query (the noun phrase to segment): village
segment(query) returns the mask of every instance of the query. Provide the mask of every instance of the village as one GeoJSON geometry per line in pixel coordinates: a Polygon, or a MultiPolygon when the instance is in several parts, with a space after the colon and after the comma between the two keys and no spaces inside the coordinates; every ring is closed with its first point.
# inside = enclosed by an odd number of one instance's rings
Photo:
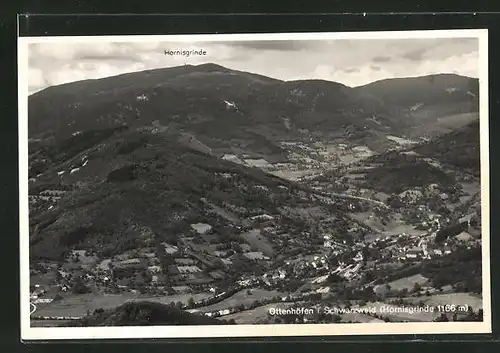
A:
{"type": "MultiPolygon", "coordinates": [[[[451,219],[431,213],[424,205],[416,208],[419,212],[412,228],[420,229],[418,234],[399,233],[387,235],[373,229],[361,222],[352,223],[345,234],[337,234],[326,229],[299,231],[287,224],[280,214],[258,214],[230,227],[239,241],[219,242],[213,226],[207,223],[195,223],[190,225],[190,232],[180,237],[177,243],[162,242],[160,246],[136,249],[108,258],[100,258],[94,250],[73,249],[64,263],[33,263],[31,267],[31,303],[38,307],[33,316],[41,319],[68,318],[63,309],[59,315],[38,315],[53,304],[70,297],[89,294],[100,295],[114,295],[127,293],[137,299],[160,298],[167,303],[170,298],[182,299],[169,302],[182,309],[217,317],[221,317],[275,302],[295,302],[318,296],[324,299],[336,295],[337,286],[330,283],[333,277],[349,286],[370,285],[378,282],[376,278],[370,283],[363,282],[364,274],[376,267],[391,266],[396,268],[403,265],[448,256],[458,249],[468,249],[480,247],[480,234],[473,213],[453,222],[467,225],[441,243],[436,241],[436,236],[443,227],[450,227],[451,219]],[[214,303],[222,302],[236,293],[245,290],[250,292],[259,288],[281,295],[264,296],[250,303],[234,305],[215,310],[209,310],[214,303]],[[44,283],[38,283],[36,278],[47,278],[47,274],[52,274],[52,280],[44,283]]],[[[52,191],[40,192],[36,202],[57,202],[60,193],[52,191]]],[[[382,217],[380,210],[374,207],[372,218],[382,217]]],[[[378,285],[376,293],[383,293],[385,286],[378,285]]],[[[346,202],[355,208],[352,200],[346,202]]],[[[89,308],[86,314],[93,314],[89,308]]]]}

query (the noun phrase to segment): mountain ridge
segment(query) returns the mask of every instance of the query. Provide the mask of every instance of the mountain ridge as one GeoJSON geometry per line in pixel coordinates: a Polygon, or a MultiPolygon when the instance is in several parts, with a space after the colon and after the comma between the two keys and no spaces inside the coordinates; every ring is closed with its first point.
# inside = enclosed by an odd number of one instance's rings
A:
{"type": "Polygon", "coordinates": [[[72,84],[79,83],[90,82],[109,79],[115,77],[125,76],[138,73],[150,74],[164,70],[182,68],[216,68],[237,73],[244,73],[261,77],[268,79],[271,81],[286,83],[302,82],[307,81],[321,81],[339,84],[349,88],[358,89],[364,88],[368,86],[391,81],[425,78],[440,77],[460,77],[472,80],[478,80],[478,78],[470,76],[453,73],[442,73],[413,76],[392,77],[380,79],[364,84],[352,86],[336,81],[317,78],[313,79],[300,79],[284,80],[251,72],[233,69],[212,63],[206,63],[204,64],[194,65],[190,64],[159,68],[149,69],[138,71],[125,72],[120,74],[103,77],[100,78],[79,80],[48,86],[28,95],[31,96],[37,94],[53,87],[67,86],[72,84]]]}
{"type": "MultiPolygon", "coordinates": [[[[153,128],[182,131],[191,134],[209,148],[220,148],[222,154],[236,148],[246,153],[255,153],[281,159],[284,153],[279,146],[279,141],[319,139],[324,142],[333,141],[365,145],[374,150],[381,152],[391,146],[384,137],[389,134],[398,136],[426,134],[430,131],[442,131],[475,118],[474,113],[477,109],[477,97],[456,93],[448,94],[446,85],[435,87],[430,96],[426,78],[393,80],[380,94],[373,92],[373,85],[358,89],[335,82],[317,79],[282,81],[251,73],[232,70],[212,63],[195,66],[182,66],[129,73],[101,79],[82,81],[48,88],[29,97],[29,134],[31,139],[66,138],[83,130],[112,128],[127,126],[134,129],[153,128]],[[405,82],[404,87],[413,87],[413,80],[424,81],[419,93],[400,88],[398,82],[405,82]],[[401,102],[386,101],[386,89],[392,90],[391,96],[400,97],[401,102]],[[417,97],[430,101],[415,108],[417,97]],[[425,129],[423,122],[432,128],[425,129]]],[[[458,81],[467,83],[469,79],[461,77],[458,81]]]]}

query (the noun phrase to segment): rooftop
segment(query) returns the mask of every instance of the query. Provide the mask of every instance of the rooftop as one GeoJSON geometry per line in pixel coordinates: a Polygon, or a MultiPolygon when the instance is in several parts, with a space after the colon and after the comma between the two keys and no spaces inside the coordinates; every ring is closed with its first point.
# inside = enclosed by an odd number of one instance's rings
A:
{"type": "Polygon", "coordinates": [[[191,224],[191,228],[198,232],[199,234],[203,234],[209,232],[212,228],[212,226],[208,224],[202,223],[197,223],[195,224],[191,224]]]}

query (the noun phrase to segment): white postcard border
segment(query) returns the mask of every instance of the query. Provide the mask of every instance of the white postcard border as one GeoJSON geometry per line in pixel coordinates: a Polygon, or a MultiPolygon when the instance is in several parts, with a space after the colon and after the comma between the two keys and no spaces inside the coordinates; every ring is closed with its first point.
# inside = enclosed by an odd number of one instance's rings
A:
{"type": "Polygon", "coordinates": [[[490,225],[489,194],[489,151],[488,104],[488,29],[465,30],[390,31],[386,32],[295,33],[178,35],[84,36],[18,37],[18,45],[19,155],[20,268],[21,340],[112,339],[167,338],[253,337],[285,336],[324,336],[430,334],[472,334],[491,333],[490,225]],[[28,71],[28,44],[69,41],[76,42],[187,42],[191,43],[235,41],[317,40],[362,39],[411,39],[435,38],[479,38],[480,128],[482,248],[483,322],[454,322],[398,323],[312,324],[288,325],[228,325],[206,326],[141,326],[119,327],[30,327],[29,280],[29,237],[28,192],[28,71]]]}

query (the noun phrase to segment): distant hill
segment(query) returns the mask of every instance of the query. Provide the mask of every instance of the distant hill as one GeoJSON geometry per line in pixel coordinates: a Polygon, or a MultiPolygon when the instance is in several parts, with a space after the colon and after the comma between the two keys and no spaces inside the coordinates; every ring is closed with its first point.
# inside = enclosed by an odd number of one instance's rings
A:
{"type": "Polygon", "coordinates": [[[388,159],[382,164],[370,170],[366,174],[364,185],[374,190],[378,190],[388,193],[399,193],[412,188],[425,186],[430,184],[437,183],[445,188],[453,186],[456,183],[454,177],[448,173],[420,159],[405,159],[401,156],[388,159]]]}
{"type": "Polygon", "coordinates": [[[194,135],[200,143],[222,153],[236,148],[244,152],[279,158],[283,153],[277,142],[282,140],[315,139],[366,145],[375,150],[383,151],[390,143],[384,138],[388,134],[403,135],[422,127],[423,118],[419,116],[419,110],[412,111],[411,106],[423,101],[427,124],[443,124],[437,120],[461,113],[461,117],[446,120],[447,129],[474,117],[462,115],[477,113],[476,99],[467,93],[477,95],[477,80],[456,76],[438,75],[430,77],[388,80],[357,88],[351,88],[338,83],[319,80],[304,80],[285,82],[260,75],[228,69],[214,64],[204,64],[196,66],[189,65],[131,73],[102,79],[81,81],[48,88],[29,96],[29,135],[34,144],[38,141],[50,138],[63,139],[82,131],[113,128],[124,126],[134,129],[148,127],[171,131],[183,131],[194,135]]]}
{"type": "Polygon", "coordinates": [[[456,182],[453,173],[449,173],[446,169],[473,174],[478,178],[480,170],[480,155],[479,122],[475,121],[453,131],[437,137],[427,142],[423,142],[413,147],[400,151],[391,151],[368,158],[364,161],[364,166],[373,166],[365,173],[365,185],[373,189],[391,193],[399,193],[410,188],[436,183],[445,188],[453,186],[456,182]],[[440,163],[442,167],[435,165],[433,161],[440,163]]]}
{"type": "Polygon", "coordinates": [[[434,158],[444,164],[450,165],[478,176],[480,171],[480,138],[479,121],[475,121],[454,131],[438,137],[429,142],[416,147],[414,151],[423,156],[434,158]]]}
{"type": "Polygon", "coordinates": [[[106,326],[132,326],[187,325],[216,325],[227,324],[227,322],[200,315],[192,314],[173,307],[158,303],[145,301],[141,302],[130,302],[116,308],[91,315],[82,319],[64,324],[64,326],[81,327],[106,326]]]}
{"type": "Polygon", "coordinates": [[[426,135],[433,135],[453,130],[453,129],[467,124],[478,119],[479,105],[479,79],[450,74],[439,74],[420,77],[387,79],[375,82],[364,86],[356,87],[356,91],[365,96],[371,97],[390,109],[393,115],[400,119],[406,119],[411,127],[405,131],[407,135],[415,137],[426,135]]]}

